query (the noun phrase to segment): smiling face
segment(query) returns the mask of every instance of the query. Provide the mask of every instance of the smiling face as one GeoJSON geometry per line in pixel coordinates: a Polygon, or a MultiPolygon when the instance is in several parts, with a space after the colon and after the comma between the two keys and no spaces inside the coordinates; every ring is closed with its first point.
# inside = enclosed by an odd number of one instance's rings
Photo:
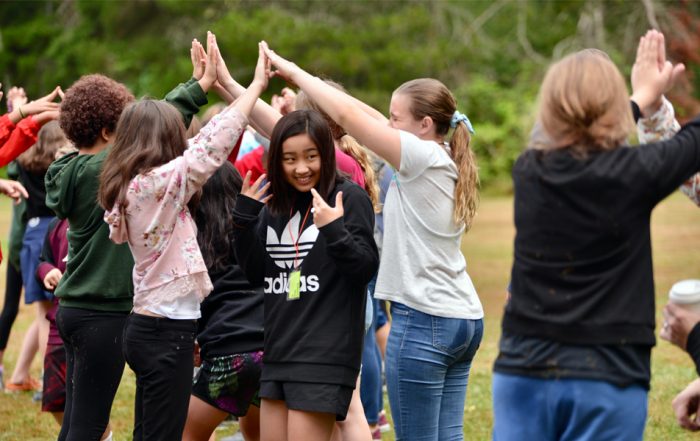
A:
{"type": "Polygon", "coordinates": [[[390,107],[390,111],[389,126],[393,128],[408,132],[420,137],[423,131],[422,129],[420,120],[416,120],[410,110],[411,101],[408,95],[399,93],[395,93],[391,98],[390,107]]]}
{"type": "Polygon", "coordinates": [[[282,143],[282,164],[285,178],[287,182],[300,192],[307,192],[317,185],[320,178],[321,160],[317,146],[305,132],[288,138],[282,143]]]}

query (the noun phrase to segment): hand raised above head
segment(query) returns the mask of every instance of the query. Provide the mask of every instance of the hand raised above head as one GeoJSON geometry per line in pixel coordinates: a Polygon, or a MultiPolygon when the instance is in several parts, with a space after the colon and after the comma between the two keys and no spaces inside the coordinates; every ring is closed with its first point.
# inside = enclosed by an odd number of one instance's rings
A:
{"type": "Polygon", "coordinates": [[[271,184],[268,182],[262,185],[267,175],[263,174],[252,184],[250,184],[251,173],[249,170],[245,175],[240,193],[243,195],[261,202],[266,203],[272,196],[271,194],[266,196],[266,194],[271,184]]]}
{"type": "Polygon", "coordinates": [[[266,55],[270,61],[270,67],[274,67],[276,70],[269,69],[268,77],[270,78],[278,76],[289,82],[293,82],[293,76],[295,72],[299,70],[299,68],[296,64],[281,57],[272,50],[265,41],[261,41],[261,45],[266,55]]]}
{"type": "Polygon", "coordinates": [[[632,69],[631,78],[633,93],[632,98],[639,106],[644,116],[650,116],[660,107],[663,94],[672,86],[674,81],[684,71],[684,65],[675,66],[665,59],[665,42],[663,34],[655,30],[650,30],[641,38],[638,46],[636,59],[632,69]]]}
{"type": "Polygon", "coordinates": [[[269,80],[270,65],[270,61],[265,52],[262,43],[258,43],[258,57],[254,74],[254,78],[250,85],[256,84],[264,90],[267,88],[269,80]]]}
{"type": "Polygon", "coordinates": [[[206,64],[206,53],[203,47],[197,39],[193,39],[191,44],[190,53],[191,61],[193,66],[193,70],[192,77],[197,80],[201,79],[204,73],[206,64]]]}
{"type": "Polygon", "coordinates": [[[7,102],[8,112],[10,112],[18,107],[18,106],[25,105],[28,101],[26,94],[23,88],[19,87],[11,87],[7,94],[7,102]]]}
{"type": "MultiPolygon", "coordinates": [[[[207,46],[204,71],[201,78],[198,81],[204,92],[207,92],[217,79],[217,69],[218,49],[214,35],[210,32],[207,32],[207,46]]],[[[201,52],[198,48],[197,51],[201,57],[201,52]]]]}

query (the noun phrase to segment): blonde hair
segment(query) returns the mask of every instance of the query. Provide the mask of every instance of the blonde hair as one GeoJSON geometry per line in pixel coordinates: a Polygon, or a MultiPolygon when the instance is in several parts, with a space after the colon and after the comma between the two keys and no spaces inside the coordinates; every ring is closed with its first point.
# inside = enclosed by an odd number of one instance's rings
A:
{"type": "Polygon", "coordinates": [[[33,173],[44,173],[55,159],[56,153],[61,147],[69,143],[64,133],[61,129],[57,121],[50,121],[40,128],[38,134],[38,138],[36,143],[18,157],[17,161],[23,168],[33,173]]]}
{"type": "MultiPolygon", "coordinates": [[[[454,192],[455,204],[453,214],[454,221],[458,224],[464,224],[466,231],[470,228],[478,206],[479,197],[478,193],[479,181],[477,161],[474,153],[470,146],[470,135],[465,121],[460,121],[456,125],[449,143],[450,153],[458,171],[458,177],[454,192]]],[[[449,132],[453,115],[457,109],[457,102],[453,95],[443,83],[435,79],[425,78],[408,81],[395,90],[394,94],[407,96],[410,100],[410,112],[414,119],[421,120],[426,116],[431,118],[435,126],[437,135],[444,136],[449,132]]]]}
{"type": "Polygon", "coordinates": [[[587,49],[569,55],[552,65],[545,76],[540,92],[540,101],[538,118],[551,141],[547,143],[537,143],[532,147],[542,149],[571,148],[576,154],[585,155],[592,151],[614,149],[624,143],[635,126],[630,109],[629,97],[625,81],[618,69],[604,52],[594,49],[587,49]]]}
{"type": "MultiPolygon", "coordinates": [[[[365,189],[371,200],[375,212],[379,213],[381,209],[379,194],[379,187],[377,177],[373,167],[373,163],[366,148],[360,144],[355,138],[347,134],[343,128],[334,121],[314,102],[301,90],[296,97],[296,109],[309,109],[314,110],[320,113],[328,123],[333,137],[337,143],[340,150],[352,157],[361,167],[365,181],[365,189]]],[[[328,84],[337,89],[346,92],[343,86],[330,80],[323,80],[328,84]]]]}

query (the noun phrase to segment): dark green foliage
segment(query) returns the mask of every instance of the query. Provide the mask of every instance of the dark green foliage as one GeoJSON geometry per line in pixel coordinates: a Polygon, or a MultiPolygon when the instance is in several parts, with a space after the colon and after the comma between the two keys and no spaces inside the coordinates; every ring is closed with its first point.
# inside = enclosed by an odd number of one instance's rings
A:
{"type": "MultiPolygon", "coordinates": [[[[353,94],[386,112],[391,92],[404,81],[419,77],[434,77],[443,81],[457,96],[461,110],[469,115],[477,131],[472,144],[478,155],[483,183],[508,176],[513,160],[524,147],[535,115],[535,100],[539,83],[549,62],[579,48],[594,46],[605,49],[628,75],[638,38],[649,25],[642,2],[616,1],[409,1],[347,1],[157,0],[73,0],[45,1],[0,1],[0,76],[5,90],[14,85],[23,85],[30,97],[38,97],[60,83],[65,89],[82,74],[101,72],[127,84],[137,96],[160,96],[191,75],[189,48],[192,37],[204,42],[207,29],[215,32],[231,72],[243,85],[251,80],[259,40],[266,39],[276,51],[314,73],[342,82],[353,94]]],[[[655,14],[663,30],[672,35],[675,21],[667,3],[655,2],[655,14]]],[[[284,86],[279,79],[272,82],[267,97],[284,86]]]]}

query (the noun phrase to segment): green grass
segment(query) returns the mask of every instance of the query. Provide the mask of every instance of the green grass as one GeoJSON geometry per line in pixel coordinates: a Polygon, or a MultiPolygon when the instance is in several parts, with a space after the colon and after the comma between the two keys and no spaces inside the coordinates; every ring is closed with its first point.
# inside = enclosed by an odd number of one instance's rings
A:
{"type": "MultiPolygon", "coordinates": [[[[467,259],[469,272],[477,288],[486,312],[484,340],[473,364],[464,416],[465,426],[465,438],[471,440],[489,440],[492,425],[491,396],[491,368],[497,353],[497,344],[500,332],[500,322],[512,257],[512,244],[514,232],[512,221],[512,201],[510,197],[488,196],[483,199],[473,229],[463,240],[463,251],[467,259]]],[[[688,278],[700,278],[700,211],[681,195],[677,194],[662,203],[653,216],[653,243],[657,300],[657,322],[661,321],[661,310],[665,304],[669,288],[676,281],[688,278]]],[[[661,340],[652,355],[652,389],[649,396],[649,415],[645,439],[651,440],[691,440],[697,437],[677,427],[670,404],[674,396],[689,382],[696,377],[691,360],[684,352],[661,340]]],[[[0,394],[0,440],[44,440],[55,439],[58,428],[49,415],[39,412],[39,408],[27,394],[13,395],[0,394]]],[[[133,410],[134,376],[127,368],[112,411],[112,421],[116,440],[131,440],[133,410]]],[[[23,334],[33,317],[33,310],[22,305],[5,358],[6,377],[14,364],[23,334]]],[[[9,202],[3,197],[0,201],[0,237],[6,238],[10,215],[9,202]]],[[[34,360],[33,374],[39,376],[40,361],[34,360]]],[[[4,265],[0,269],[0,290],[4,288],[4,265]]],[[[385,434],[384,441],[393,440],[391,434],[385,434]]]]}

